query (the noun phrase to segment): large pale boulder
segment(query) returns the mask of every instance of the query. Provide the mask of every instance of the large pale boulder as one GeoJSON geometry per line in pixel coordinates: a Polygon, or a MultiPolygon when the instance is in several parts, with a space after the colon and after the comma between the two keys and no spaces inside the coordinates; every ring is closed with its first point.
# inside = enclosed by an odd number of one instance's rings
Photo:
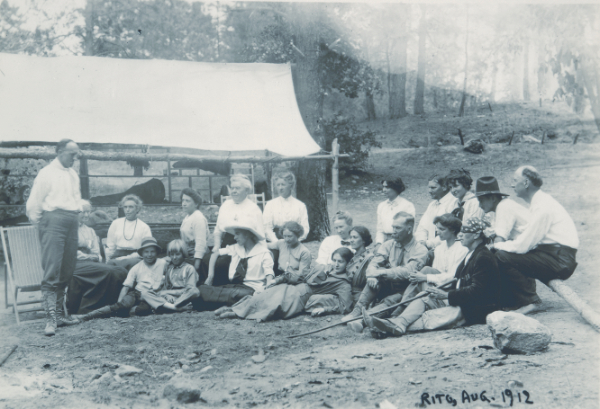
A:
{"type": "Polygon", "coordinates": [[[526,354],[544,350],[549,345],[552,335],[549,329],[538,321],[532,318],[516,312],[509,312],[497,311],[488,315],[486,319],[487,324],[491,332],[495,347],[505,353],[521,353],[526,354]]]}

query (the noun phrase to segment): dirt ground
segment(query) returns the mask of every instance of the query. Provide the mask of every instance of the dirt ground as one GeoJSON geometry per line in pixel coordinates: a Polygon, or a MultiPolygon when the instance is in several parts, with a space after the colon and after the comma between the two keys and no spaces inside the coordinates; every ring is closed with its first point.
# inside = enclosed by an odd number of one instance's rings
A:
{"type": "MultiPolygon", "coordinates": [[[[439,406],[479,408],[492,407],[597,408],[599,404],[599,335],[560,298],[539,282],[538,291],[546,309],[532,316],[550,328],[554,336],[547,351],[530,355],[505,355],[492,348],[491,334],[485,325],[375,340],[367,334],[356,334],[342,326],[305,337],[290,339],[286,336],[310,330],[338,321],[340,316],[313,318],[303,315],[290,320],[262,323],[239,320],[216,320],[211,312],[102,319],[59,330],[55,337],[44,337],[42,320],[17,326],[8,314],[0,322],[0,356],[13,344],[19,347],[0,368],[0,408],[104,408],[253,407],[276,408],[388,408],[388,402],[399,408],[439,406]],[[192,379],[201,389],[201,401],[186,405],[163,398],[163,388],[171,377],[192,379]],[[133,365],[143,372],[129,377],[114,377],[118,365],[133,365]],[[250,359],[261,350],[267,355],[264,363],[255,363],[250,359]],[[422,401],[422,394],[439,395],[435,403],[422,401]],[[514,395],[512,405],[507,390],[514,395]]],[[[350,177],[341,181],[341,207],[353,213],[356,224],[365,225],[374,233],[376,205],[383,200],[379,183],[382,176],[400,175],[408,187],[403,196],[413,201],[421,214],[429,201],[425,188],[428,175],[457,167],[470,169],[474,178],[492,174],[500,178],[501,188],[509,194],[512,171],[520,164],[534,164],[544,176],[544,189],[558,199],[572,215],[581,238],[577,269],[567,284],[596,310],[600,312],[598,263],[599,257],[600,150],[596,144],[517,144],[510,146],[490,145],[482,155],[467,154],[455,146],[414,149],[380,150],[372,154],[373,172],[357,179],[350,177]]],[[[317,243],[310,243],[310,249],[316,253],[317,243]]]]}

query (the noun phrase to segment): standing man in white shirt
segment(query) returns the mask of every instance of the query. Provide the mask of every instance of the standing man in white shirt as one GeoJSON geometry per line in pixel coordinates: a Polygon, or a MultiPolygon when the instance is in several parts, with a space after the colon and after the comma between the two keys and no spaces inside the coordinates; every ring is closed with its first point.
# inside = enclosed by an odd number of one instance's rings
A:
{"type": "Polygon", "coordinates": [[[78,321],[66,315],[63,306],[65,290],[71,279],[77,261],[78,239],[78,214],[82,210],[80,202],[81,198],[79,177],[72,167],[79,153],[79,147],[75,142],[69,139],[62,139],[56,146],[57,157],[48,165],[41,170],[36,177],[26,205],[26,212],[32,224],[37,225],[40,239],[42,255],[42,265],[44,272],[41,288],[46,318],[45,335],[49,336],[54,335],[58,326],[77,324],[78,321]]]}
{"type": "Polygon", "coordinates": [[[502,296],[507,307],[521,307],[516,311],[525,314],[531,312],[538,308],[541,301],[529,277],[547,283],[553,279],[566,280],[572,275],[577,265],[575,258],[579,242],[575,224],[565,209],[551,196],[540,189],[544,181],[533,166],[522,166],[515,171],[513,186],[517,196],[529,203],[530,219],[524,230],[516,239],[493,244],[497,251],[496,256],[504,285],[502,296]]]}
{"type": "Polygon", "coordinates": [[[424,244],[431,250],[442,242],[436,234],[436,226],[434,222],[435,218],[451,212],[458,207],[458,200],[450,191],[445,178],[439,175],[434,175],[429,178],[428,185],[428,192],[432,199],[425,212],[420,219],[419,224],[415,232],[415,239],[424,244]]]}
{"type": "Polygon", "coordinates": [[[401,178],[393,180],[386,180],[382,181],[383,189],[383,193],[387,196],[387,200],[380,203],[377,209],[377,230],[375,243],[378,247],[386,241],[392,239],[393,228],[392,226],[395,215],[400,212],[405,212],[415,217],[415,207],[411,202],[399,196],[406,188],[401,178]]]}

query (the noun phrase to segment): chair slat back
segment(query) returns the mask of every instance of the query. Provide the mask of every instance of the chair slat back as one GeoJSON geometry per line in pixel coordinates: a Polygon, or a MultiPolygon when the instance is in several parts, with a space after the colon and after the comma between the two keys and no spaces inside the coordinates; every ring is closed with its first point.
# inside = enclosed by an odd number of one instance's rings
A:
{"type": "Polygon", "coordinates": [[[41,248],[38,236],[38,232],[35,226],[22,226],[3,229],[8,239],[8,250],[10,254],[5,257],[10,266],[13,274],[15,286],[21,287],[40,285],[44,274],[41,261],[41,248]]]}

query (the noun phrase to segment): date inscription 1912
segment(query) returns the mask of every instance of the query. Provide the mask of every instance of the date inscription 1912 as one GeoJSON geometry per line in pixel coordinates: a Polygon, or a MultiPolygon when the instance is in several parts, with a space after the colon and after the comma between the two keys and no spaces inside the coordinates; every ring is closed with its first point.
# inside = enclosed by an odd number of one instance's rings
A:
{"type": "MultiPolygon", "coordinates": [[[[496,400],[496,398],[492,396],[488,397],[485,390],[478,394],[476,393],[469,393],[464,389],[461,394],[460,402],[448,394],[439,393],[437,394],[430,394],[426,392],[421,395],[421,406],[433,405],[446,403],[456,407],[459,403],[466,404],[464,403],[485,402],[491,402],[496,400]]],[[[530,393],[526,390],[518,391],[514,394],[510,389],[506,389],[501,392],[501,398],[503,403],[509,403],[510,407],[516,403],[533,404],[530,393]]]]}

